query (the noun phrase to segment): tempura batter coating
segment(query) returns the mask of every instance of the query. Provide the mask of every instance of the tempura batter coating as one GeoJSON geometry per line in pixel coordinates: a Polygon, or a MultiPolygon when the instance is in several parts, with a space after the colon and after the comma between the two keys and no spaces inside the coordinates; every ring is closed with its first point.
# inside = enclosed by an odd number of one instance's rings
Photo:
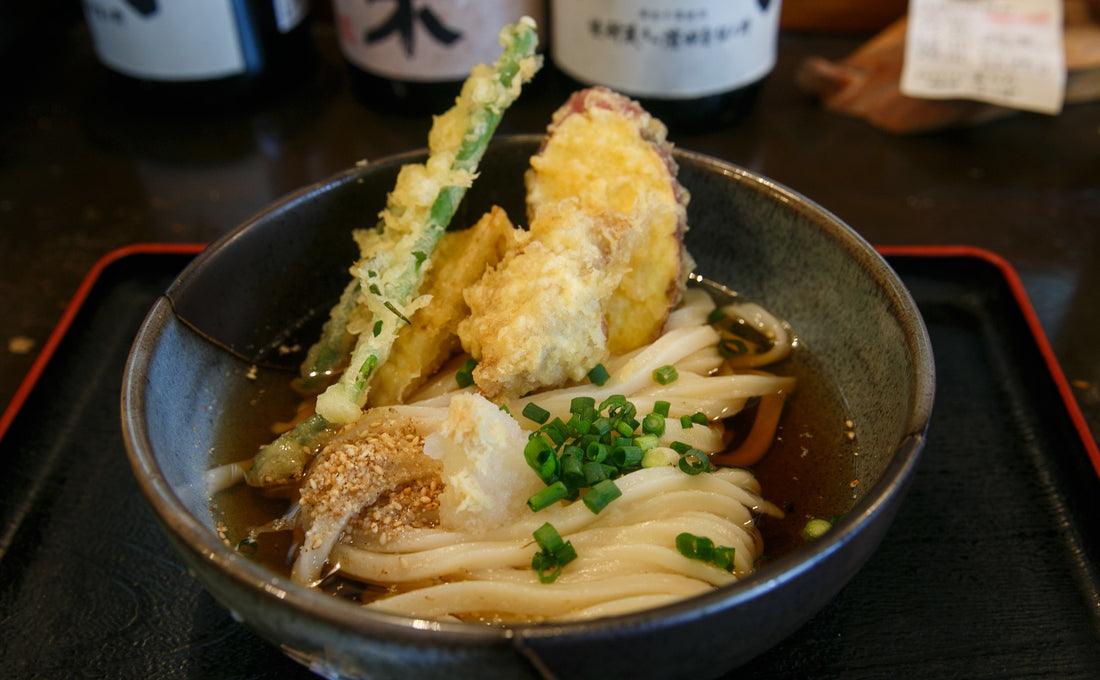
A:
{"type": "Polygon", "coordinates": [[[380,367],[374,379],[368,401],[371,406],[401,403],[460,349],[457,329],[459,322],[470,313],[463,296],[463,290],[482,277],[487,268],[498,264],[505,253],[515,247],[517,231],[502,208],[495,206],[473,226],[465,230],[448,232],[440,241],[432,267],[426,276],[423,288],[424,293],[431,296],[431,303],[417,311],[399,334],[387,362],[380,367]]]}
{"type": "Polygon", "coordinates": [[[582,210],[597,216],[611,211],[627,215],[644,235],[626,263],[627,270],[605,306],[610,354],[621,354],[651,341],[659,334],[670,309],[676,305],[692,266],[682,245],[689,194],[676,179],[677,169],[665,126],[629,98],[599,87],[578,91],[554,114],[543,149],[533,158],[526,177],[529,220],[543,205],[568,197],[577,197],[582,210]]]}
{"type": "Polygon", "coordinates": [[[642,235],[625,217],[611,213],[595,216],[581,210],[575,200],[569,199],[542,206],[517,250],[509,254],[497,269],[491,270],[477,283],[467,288],[464,295],[472,314],[458,326],[465,349],[480,360],[473,377],[482,393],[491,400],[510,399],[536,388],[584,378],[588,370],[608,356],[604,318],[604,301],[620,282],[627,259],[642,235]]]}
{"type": "Polygon", "coordinates": [[[678,302],[690,267],[683,246],[688,195],[677,180],[664,125],[642,110],[636,102],[601,87],[577,92],[554,116],[542,149],[533,157],[526,177],[529,234],[518,251],[465,293],[472,315],[459,326],[463,347],[480,362],[473,376],[481,392],[493,400],[511,399],[533,389],[582,380],[590,369],[612,355],[628,352],[653,340],[659,334],[672,307],[678,302]]]}

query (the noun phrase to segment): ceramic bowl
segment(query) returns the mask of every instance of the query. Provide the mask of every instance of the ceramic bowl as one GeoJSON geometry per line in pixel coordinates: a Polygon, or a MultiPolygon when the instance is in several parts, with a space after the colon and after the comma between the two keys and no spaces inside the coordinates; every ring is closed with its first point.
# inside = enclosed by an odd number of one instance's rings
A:
{"type": "MultiPolygon", "coordinates": [[[[803,408],[830,389],[837,390],[858,435],[854,446],[834,422],[835,442],[814,444],[814,454],[841,472],[816,478],[812,492],[835,500],[844,516],[821,538],[793,548],[739,583],[662,608],[586,622],[491,627],[473,624],[419,620],[373,612],[299,586],[240,555],[220,540],[202,480],[214,450],[235,444],[240,432],[257,427],[235,405],[243,393],[263,398],[254,381],[287,380],[280,368],[292,368],[301,356],[280,354],[280,348],[310,345],[357,252],[348,231],[371,224],[402,163],[423,160],[422,151],[358,167],[291,194],[249,220],[199,255],[151,310],[132,348],[123,388],[123,425],[133,470],[157,518],[195,577],[242,622],[298,661],[329,677],[407,678],[422,675],[447,678],[708,677],[720,674],[772,647],[820,610],[865,563],[890,525],[916,466],[932,408],[934,371],[928,336],[912,299],[889,265],[853,230],[809,199],[754,173],[710,157],[677,150],[681,182],[691,193],[687,246],[697,261],[697,273],[760,303],[790,323],[800,341],[799,353],[813,358],[789,408],[803,408]],[[830,386],[815,396],[814,383],[830,386]]],[[[495,141],[457,219],[467,223],[494,202],[523,222],[522,174],[540,138],[520,135],[495,141]]]]}

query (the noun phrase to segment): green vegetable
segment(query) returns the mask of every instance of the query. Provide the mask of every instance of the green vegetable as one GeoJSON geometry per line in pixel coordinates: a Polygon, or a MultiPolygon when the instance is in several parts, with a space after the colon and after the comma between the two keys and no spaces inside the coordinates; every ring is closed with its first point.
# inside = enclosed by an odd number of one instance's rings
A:
{"type": "Polygon", "coordinates": [[[646,415],[643,419],[642,424],[643,432],[658,437],[664,433],[666,427],[665,418],[666,417],[654,412],[646,415]]]}
{"type": "Polygon", "coordinates": [[[646,468],[665,466],[674,466],[678,464],[680,457],[676,452],[668,448],[659,447],[655,447],[646,451],[642,458],[641,467],[646,468]]]}
{"type": "Polygon", "coordinates": [[[394,190],[378,228],[360,241],[362,259],[351,269],[357,274],[333,309],[318,342],[309,351],[301,373],[311,381],[332,373],[334,365],[347,365],[339,380],[317,398],[317,415],[261,449],[246,477],[249,484],[260,485],[286,482],[300,476],[310,455],[332,437],[339,424],[355,421],[361,413],[374,372],[387,358],[398,332],[413,310],[430,257],[477,171],[477,166],[506,108],[518,97],[522,83],[530,79],[538,69],[536,26],[528,19],[503,28],[500,39],[505,48],[489,75],[472,73],[468,82],[453,109],[436,121],[462,119],[466,131],[433,149],[424,167],[440,173],[448,167],[431,207],[421,218],[399,219],[393,216],[420,215],[415,206],[400,203],[404,196],[394,190]],[[353,348],[348,350],[348,320],[360,313],[373,320],[372,332],[357,335],[353,348]]]}
{"type": "Polygon", "coordinates": [[[675,381],[678,377],[678,373],[675,367],[671,365],[666,365],[653,370],[653,378],[658,384],[665,385],[675,381]]]}
{"type": "Polygon", "coordinates": [[[601,511],[613,500],[621,496],[622,492],[612,480],[608,479],[604,479],[594,484],[583,498],[583,502],[592,512],[597,514],[601,511]]]}
{"type": "Polygon", "coordinates": [[[549,506],[558,501],[566,498],[569,494],[569,490],[564,483],[560,481],[556,481],[530,497],[526,502],[533,512],[537,512],[549,506]]]}
{"type": "Polygon", "coordinates": [[[677,535],[675,540],[676,546],[680,553],[690,559],[699,560],[730,572],[734,571],[734,559],[735,549],[731,547],[715,546],[712,540],[706,537],[696,536],[687,532],[677,535]]]}
{"type": "Polygon", "coordinates": [[[546,484],[552,484],[558,477],[559,461],[551,444],[544,437],[534,437],[529,439],[524,451],[525,458],[528,464],[546,484]]]}
{"type": "Polygon", "coordinates": [[[545,523],[533,532],[535,540],[540,549],[532,558],[532,567],[538,574],[541,583],[551,583],[556,580],[565,565],[577,558],[577,554],[571,542],[564,541],[556,529],[549,523],[545,523]]]}
{"type": "Polygon", "coordinates": [[[545,409],[532,402],[528,402],[525,406],[522,412],[523,416],[531,420],[540,424],[545,424],[549,417],[550,413],[545,409]]]}
{"type": "Polygon", "coordinates": [[[345,288],[339,300],[330,312],[329,318],[323,325],[320,339],[310,347],[300,369],[299,387],[309,393],[320,391],[343,366],[355,345],[356,336],[347,331],[349,317],[356,306],[360,290],[359,279],[351,279],[345,288]]]}
{"type": "MultiPolygon", "coordinates": [[[[524,453],[527,463],[548,487],[561,485],[565,488],[551,493],[544,489],[528,499],[528,505],[536,511],[560,499],[576,499],[584,488],[588,490],[582,500],[596,514],[622,493],[612,480],[641,468],[677,464],[685,474],[695,475],[712,470],[707,454],[679,441],[670,445],[676,452],[660,448],[658,434],[664,430],[664,421],[669,409],[667,401],[655,404],[665,415],[652,412],[638,422],[636,406],[620,394],[610,396],[597,406],[591,397],[573,398],[570,407],[571,417],[567,423],[558,418],[548,423],[546,410],[529,402],[523,410],[527,417],[544,424],[530,435],[524,453]]],[[[701,418],[706,422],[705,414],[685,415],[689,423],[701,418]]]]}
{"type": "Polygon", "coordinates": [[[804,526],[801,532],[802,537],[806,540],[812,540],[820,537],[826,533],[833,526],[832,522],[826,519],[818,518],[811,518],[804,526]]]}
{"type": "Polygon", "coordinates": [[[698,449],[692,448],[682,455],[678,463],[679,469],[686,474],[694,476],[705,472],[709,472],[713,469],[706,453],[698,449]]]}
{"type": "Polygon", "coordinates": [[[588,372],[588,379],[594,384],[598,386],[604,385],[610,377],[609,373],[603,364],[598,364],[588,372]]]}
{"type": "Polygon", "coordinates": [[[460,388],[468,387],[474,384],[474,379],[472,374],[477,365],[477,361],[469,357],[464,363],[462,367],[456,372],[456,382],[460,388]]]}

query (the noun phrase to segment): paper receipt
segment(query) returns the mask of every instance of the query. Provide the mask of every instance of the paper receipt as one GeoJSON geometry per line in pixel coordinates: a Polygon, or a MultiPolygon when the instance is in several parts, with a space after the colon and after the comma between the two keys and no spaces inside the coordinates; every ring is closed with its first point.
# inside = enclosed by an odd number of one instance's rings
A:
{"type": "Polygon", "coordinates": [[[910,0],[905,50],[900,89],[904,95],[935,99],[959,98],[976,100],[1020,109],[1053,114],[1060,112],[1064,97],[1066,74],[1063,40],[1063,12],[1060,0],[910,0]]]}

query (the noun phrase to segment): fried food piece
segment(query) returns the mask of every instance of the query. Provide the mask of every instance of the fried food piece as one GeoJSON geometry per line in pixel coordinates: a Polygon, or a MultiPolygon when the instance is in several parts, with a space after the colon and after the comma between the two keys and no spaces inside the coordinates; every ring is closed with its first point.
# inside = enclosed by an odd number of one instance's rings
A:
{"type": "Polygon", "coordinates": [[[318,579],[329,553],[350,520],[383,497],[413,482],[424,484],[438,478],[441,467],[439,462],[423,453],[423,438],[412,421],[391,416],[382,408],[346,430],[319,453],[300,487],[300,521],[305,534],[292,570],[292,579],[299,583],[312,584],[318,579]]]}
{"type": "Polygon", "coordinates": [[[628,98],[604,88],[597,87],[578,91],[554,114],[543,148],[531,161],[531,168],[526,174],[528,215],[532,223],[542,206],[574,196],[583,211],[595,216],[611,213],[626,215],[643,235],[636,248],[624,264],[626,269],[612,295],[604,302],[610,354],[621,354],[652,341],[659,333],[670,310],[677,304],[692,264],[683,246],[689,195],[676,179],[677,169],[665,126],[628,98]]]}
{"type": "Polygon", "coordinates": [[[473,226],[465,230],[446,233],[437,248],[433,266],[426,276],[424,292],[431,296],[431,302],[417,311],[398,335],[389,358],[377,371],[368,400],[369,405],[376,406],[402,403],[450,358],[461,348],[457,333],[458,323],[471,312],[463,297],[463,290],[481,278],[486,269],[499,263],[505,252],[515,247],[517,231],[502,208],[495,206],[473,226]]]}
{"type": "Polygon", "coordinates": [[[608,356],[604,311],[605,301],[621,281],[627,260],[644,234],[622,215],[609,212],[597,216],[581,210],[576,199],[566,199],[542,206],[516,251],[508,254],[502,263],[465,291],[465,297],[472,314],[458,325],[463,347],[480,362],[472,374],[481,392],[490,400],[498,401],[519,396],[535,388],[583,379],[590,368],[608,356]]]}

